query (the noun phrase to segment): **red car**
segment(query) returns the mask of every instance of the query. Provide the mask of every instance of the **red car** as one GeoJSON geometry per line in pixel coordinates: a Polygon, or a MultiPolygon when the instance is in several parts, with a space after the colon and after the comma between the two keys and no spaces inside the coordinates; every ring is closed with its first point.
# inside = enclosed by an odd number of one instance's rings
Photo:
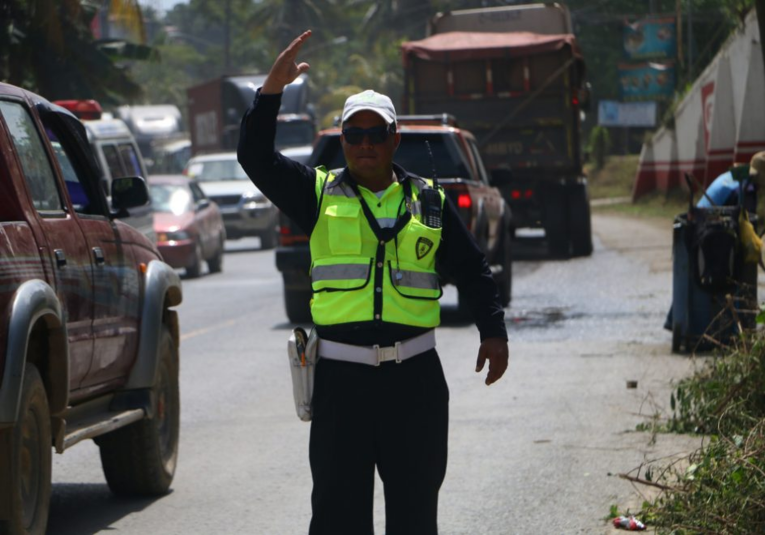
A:
{"type": "Polygon", "coordinates": [[[195,278],[200,275],[203,260],[207,262],[210,273],[222,272],[226,232],[218,206],[207,197],[196,182],[183,175],[156,175],[149,178],[150,193],[154,210],[154,227],[157,237],[157,246],[166,263],[175,268],[185,268],[187,277],[195,278]]]}

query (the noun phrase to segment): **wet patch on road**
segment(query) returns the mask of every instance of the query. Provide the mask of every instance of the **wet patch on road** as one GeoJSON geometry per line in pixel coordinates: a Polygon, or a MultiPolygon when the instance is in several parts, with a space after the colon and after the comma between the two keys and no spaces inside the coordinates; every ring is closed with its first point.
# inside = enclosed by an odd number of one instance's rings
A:
{"type": "Polygon", "coordinates": [[[569,307],[549,307],[538,310],[523,310],[516,313],[511,311],[505,321],[508,326],[512,328],[544,328],[569,320],[583,318],[585,314],[578,312],[572,312],[569,307]]]}

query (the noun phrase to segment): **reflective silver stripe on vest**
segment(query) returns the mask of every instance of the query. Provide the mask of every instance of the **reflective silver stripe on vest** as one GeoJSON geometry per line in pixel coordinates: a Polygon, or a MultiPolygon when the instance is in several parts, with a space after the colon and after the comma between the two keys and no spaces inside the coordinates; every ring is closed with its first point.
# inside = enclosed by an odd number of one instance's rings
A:
{"type": "Polygon", "coordinates": [[[312,269],[311,274],[312,281],[316,282],[321,281],[337,280],[360,279],[367,279],[370,268],[368,264],[336,264],[338,265],[316,266],[312,269]]]}
{"type": "Polygon", "coordinates": [[[344,182],[341,182],[337,184],[332,183],[328,186],[325,192],[325,195],[333,196],[346,197],[352,198],[356,196],[351,187],[344,182]]]}
{"type": "Polygon", "coordinates": [[[411,202],[411,211],[413,216],[419,216],[421,213],[421,204],[419,200],[411,202]]]}
{"type": "Polygon", "coordinates": [[[394,227],[396,220],[396,218],[376,218],[378,225],[382,228],[390,228],[394,227]]]}
{"type": "Polygon", "coordinates": [[[396,285],[405,287],[429,290],[439,290],[439,282],[438,275],[430,273],[417,272],[404,270],[394,270],[393,275],[393,279],[396,285]]]}

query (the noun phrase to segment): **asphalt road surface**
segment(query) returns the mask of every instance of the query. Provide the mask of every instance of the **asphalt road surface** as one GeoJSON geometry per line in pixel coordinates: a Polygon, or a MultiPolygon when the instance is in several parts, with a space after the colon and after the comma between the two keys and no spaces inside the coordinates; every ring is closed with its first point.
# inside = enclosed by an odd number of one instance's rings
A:
{"type": "MultiPolygon", "coordinates": [[[[488,388],[474,369],[479,340],[476,327],[455,317],[456,294],[450,289],[444,297],[443,323],[436,340],[450,387],[449,469],[441,493],[439,522],[441,535],[560,533],[611,533],[604,519],[611,504],[639,504],[645,488],[637,488],[615,474],[630,472],[648,460],[677,456],[699,444],[696,438],[638,432],[634,428],[654,413],[667,414],[671,380],[691,373],[692,360],[670,355],[670,334],[660,329],[670,300],[670,229],[634,220],[601,215],[594,217],[595,251],[592,257],[567,261],[542,260],[540,249],[533,241],[520,246],[514,268],[513,303],[505,312],[511,340],[510,366],[503,380],[488,388]],[[637,388],[627,389],[627,381],[638,381],[637,388]]],[[[182,330],[181,355],[182,426],[179,463],[171,494],[155,500],[121,500],[110,495],[102,474],[97,448],[91,440],[55,457],[49,534],[85,535],[104,532],[132,534],[227,534],[286,535],[306,533],[310,517],[311,481],[307,453],[309,426],[295,416],[285,350],[291,325],[285,320],[280,281],[272,251],[259,251],[257,239],[228,242],[223,273],[184,281],[184,301],[179,310],[182,330]]],[[[378,479],[375,502],[376,534],[384,534],[384,504],[378,479]]]]}

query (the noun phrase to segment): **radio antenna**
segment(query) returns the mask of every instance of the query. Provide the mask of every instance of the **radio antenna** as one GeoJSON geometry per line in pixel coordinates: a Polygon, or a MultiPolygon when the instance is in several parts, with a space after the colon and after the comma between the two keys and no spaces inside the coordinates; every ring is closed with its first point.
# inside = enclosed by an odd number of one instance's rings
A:
{"type": "Polygon", "coordinates": [[[438,180],[436,171],[435,160],[428,140],[425,140],[427,151],[430,159],[432,170],[432,175],[433,185],[436,190],[438,187],[438,180]]]}

